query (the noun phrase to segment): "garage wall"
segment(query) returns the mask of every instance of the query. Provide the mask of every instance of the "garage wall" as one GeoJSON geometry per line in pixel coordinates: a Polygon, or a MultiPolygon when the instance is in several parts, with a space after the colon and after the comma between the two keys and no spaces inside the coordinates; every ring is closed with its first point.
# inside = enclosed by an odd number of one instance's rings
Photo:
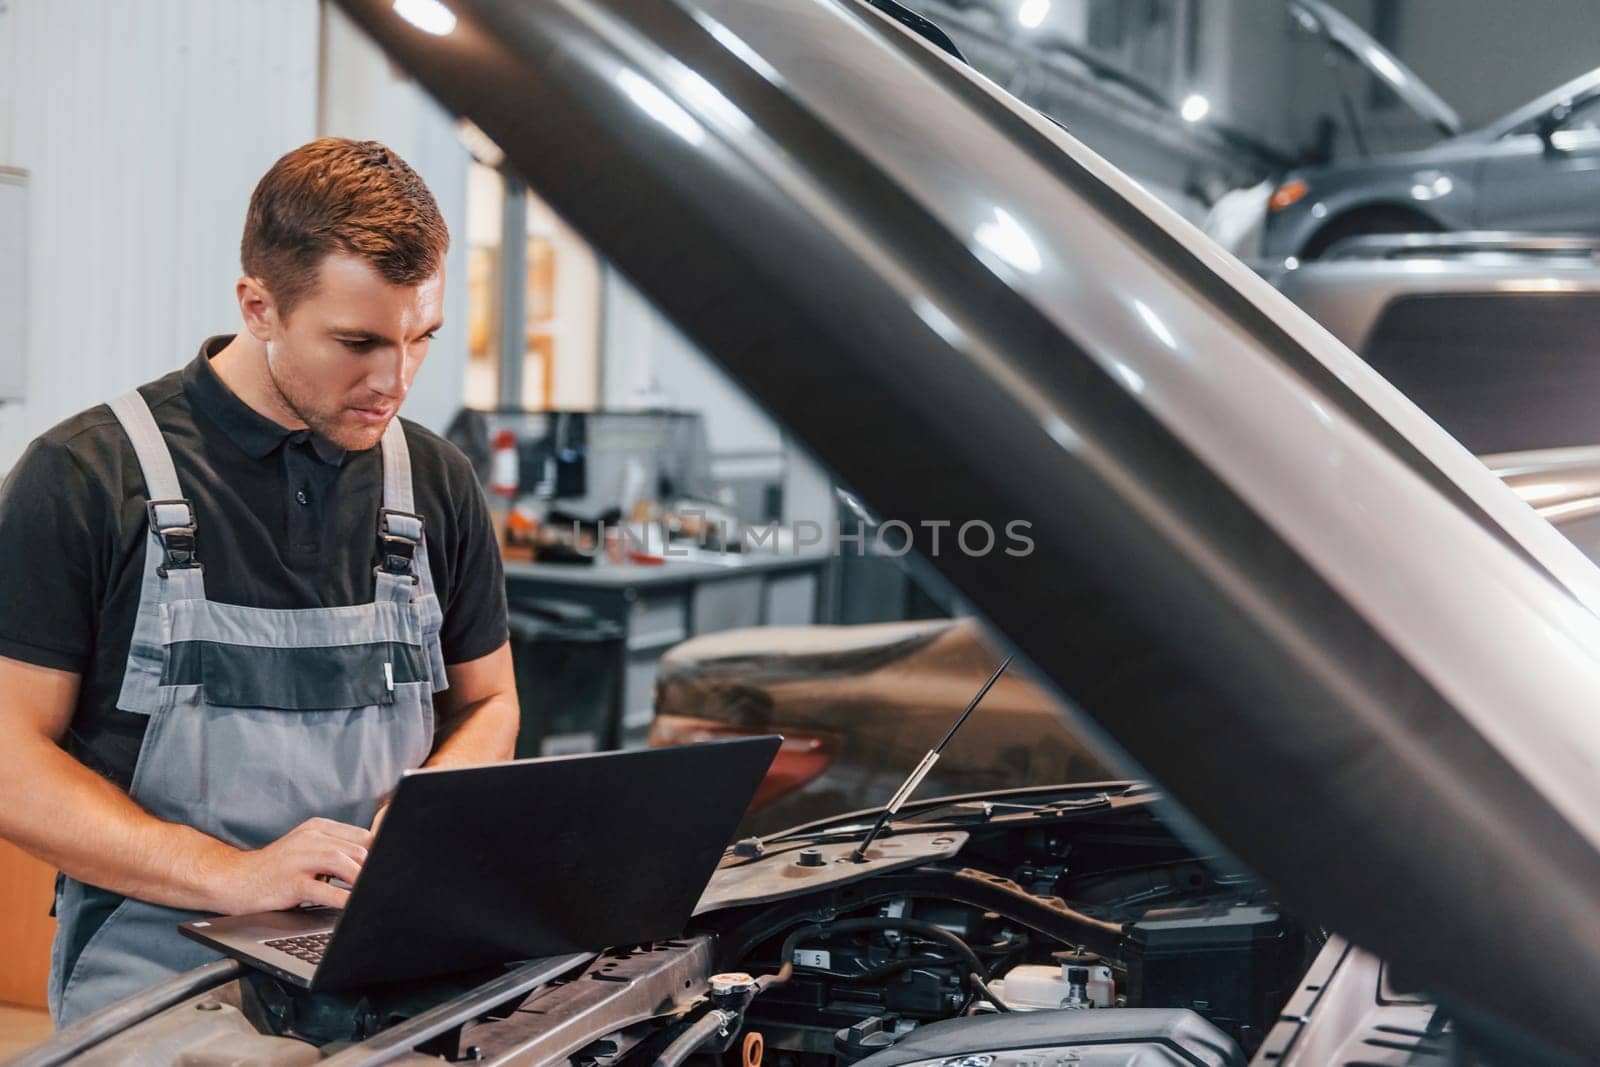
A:
{"type": "Polygon", "coordinates": [[[1452,0],[1445,11],[1432,4],[1401,3],[1397,54],[1459,111],[1468,128],[1485,124],[1570,79],[1600,66],[1600,8],[1591,0],[1452,0]]]}
{"type": "Polygon", "coordinates": [[[770,478],[782,481],[784,521],[806,520],[821,523],[830,538],[835,510],[831,478],[807,451],[787,435],[773,417],[717,364],[694,344],[613,266],[604,269],[601,405],[616,411],[663,406],[703,411],[714,477],[721,479],[770,478]]]}
{"type": "Polygon", "coordinates": [[[1217,118],[1282,149],[1290,140],[1285,104],[1285,87],[1293,85],[1296,75],[1288,43],[1289,19],[1286,8],[1273,0],[1202,0],[1196,13],[1197,39],[1194,90],[1206,94],[1217,118]]]}
{"type": "Polygon", "coordinates": [[[775,422],[735,381],[686,337],[614,267],[605,270],[602,334],[604,338],[603,406],[621,410],[651,407],[700,409],[706,413],[708,443],[713,454],[764,452],[776,455],[782,451],[781,435],[775,422]]]}
{"type": "Polygon", "coordinates": [[[318,10],[316,0],[166,0],[133,4],[119,0],[0,0],[0,102],[0,163],[27,169],[32,177],[26,401],[0,407],[0,471],[12,464],[30,438],[98,398],[104,398],[186,363],[206,334],[237,328],[232,283],[238,273],[238,240],[248,193],[275,158],[316,133],[318,10]]]}

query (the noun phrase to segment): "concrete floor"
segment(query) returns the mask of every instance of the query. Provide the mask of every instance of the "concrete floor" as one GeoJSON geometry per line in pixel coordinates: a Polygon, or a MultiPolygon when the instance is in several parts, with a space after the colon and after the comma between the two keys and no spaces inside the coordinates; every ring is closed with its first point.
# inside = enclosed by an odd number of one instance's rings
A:
{"type": "Polygon", "coordinates": [[[50,1020],[47,1012],[41,1009],[20,1007],[0,1003],[0,1060],[4,1060],[40,1042],[52,1032],[50,1020]]]}

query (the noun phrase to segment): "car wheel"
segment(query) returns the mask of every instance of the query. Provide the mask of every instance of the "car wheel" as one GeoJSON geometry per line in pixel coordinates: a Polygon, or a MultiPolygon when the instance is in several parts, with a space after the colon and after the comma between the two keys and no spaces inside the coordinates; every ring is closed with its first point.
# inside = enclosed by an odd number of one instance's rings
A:
{"type": "Polygon", "coordinates": [[[1302,260],[1318,259],[1337,242],[1349,237],[1371,235],[1413,233],[1436,233],[1444,229],[1436,221],[1416,211],[1397,207],[1358,209],[1337,217],[1311,236],[1300,255],[1302,260]]]}

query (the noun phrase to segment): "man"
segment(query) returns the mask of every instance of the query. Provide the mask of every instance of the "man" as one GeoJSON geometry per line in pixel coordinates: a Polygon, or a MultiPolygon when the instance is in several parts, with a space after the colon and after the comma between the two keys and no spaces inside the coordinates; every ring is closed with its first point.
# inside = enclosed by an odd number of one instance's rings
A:
{"type": "Polygon", "coordinates": [[[448,231],[424,182],[384,145],[324,138],[283,156],[257,185],[247,212],[237,293],[244,331],[207,340],[189,366],[66,421],[34,441],[0,490],[0,702],[0,834],[59,868],[49,1004],[59,1026],[216,956],[177,934],[175,923],[202,913],[245,913],[310,903],[341,906],[359,873],[380,811],[404,769],[510,759],[518,723],[501,566],[484,501],[468,460],[439,437],[395,417],[440,325],[448,231]]]}

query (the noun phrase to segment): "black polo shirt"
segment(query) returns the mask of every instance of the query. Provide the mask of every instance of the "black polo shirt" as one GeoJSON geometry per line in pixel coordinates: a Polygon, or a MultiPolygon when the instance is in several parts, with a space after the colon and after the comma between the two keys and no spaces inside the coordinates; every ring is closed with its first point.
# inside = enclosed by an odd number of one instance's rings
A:
{"type": "MultiPolygon", "coordinates": [[[[148,718],[116,710],[139,597],[147,542],[146,489],[134,449],[109,407],[102,403],[61,423],[32,442],[0,488],[0,584],[6,608],[0,614],[0,655],[84,676],[67,740],[70,753],[127,789],[148,718]]],[[[229,390],[208,363],[231,337],[211,337],[188,367],[140,387],[171,452],[181,488],[194,507],[207,596],[218,602],[273,609],[325,608],[369,602],[373,596],[382,472],[380,448],[349,454],[307,430],[289,431],[249,407],[229,390]]],[[[496,650],[508,637],[502,565],[482,492],[469,460],[456,448],[421,426],[403,420],[412,466],[416,510],[424,517],[431,573],[444,615],[441,640],[446,663],[468,662],[496,650]]]]}

